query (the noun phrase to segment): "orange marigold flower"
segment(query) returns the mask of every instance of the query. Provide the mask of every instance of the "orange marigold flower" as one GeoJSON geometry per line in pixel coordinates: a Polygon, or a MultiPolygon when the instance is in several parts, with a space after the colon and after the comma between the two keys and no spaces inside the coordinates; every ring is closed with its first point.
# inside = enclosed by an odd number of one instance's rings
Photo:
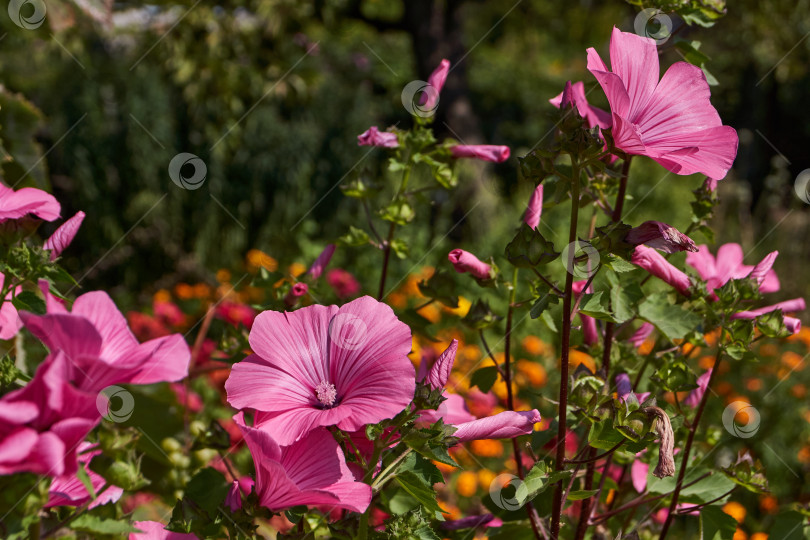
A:
{"type": "Polygon", "coordinates": [[[746,516],[746,509],[743,505],[735,501],[731,501],[723,506],[722,511],[734,518],[738,523],[742,523],[746,516]]]}
{"type": "Polygon", "coordinates": [[[525,338],[522,342],[523,348],[530,354],[535,356],[540,355],[546,354],[548,350],[548,345],[539,338],[535,336],[531,335],[525,338]]]}
{"type": "Polygon", "coordinates": [[[464,471],[459,474],[457,478],[456,487],[458,494],[464,497],[471,497],[476,493],[478,485],[478,481],[476,473],[469,471],[464,471]]]}
{"type": "Polygon", "coordinates": [[[742,529],[738,528],[737,528],[733,536],[733,540],[748,540],[748,537],[746,533],[742,529]]]}
{"type": "Polygon", "coordinates": [[[746,380],[746,388],[751,391],[757,391],[761,389],[762,387],[762,381],[759,379],[753,378],[746,380]]]}
{"type": "Polygon", "coordinates": [[[804,398],[807,394],[807,387],[803,384],[800,383],[795,385],[791,388],[791,392],[796,398],[800,399],[804,398]]]}
{"type": "Polygon", "coordinates": [[[575,349],[570,349],[569,354],[569,365],[572,369],[576,369],[580,364],[584,364],[591,372],[596,373],[596,368],[595,363],[592,357],[586,353],[575,349]]]}
{"type": "Polygon", "coordinates": [[[171,294],[168,290],[164,289],[159,289],[153,296],[153,300],[155,303],[164,302],[171,302],[171,294]]]}
{"type": "Polygon", "coordinates": [[[782,354],[781,358],[783,365],[793,370],[799,369],[802,365],[804,361],[802,356],[794,352],[790,351],[786,351],[786,352],[782,354]]]}
{"type": "Polygon", "coordinates": [[[487,469],[482,469],[478,471],[478,482],[481,487],[486,490],[490,486],[497,476],[495,472],[487,469]]]}
{"type": "Polygon", "coordinates": [[[768,534],[759,532],[752,534],[749,538],[749,540],[768,540],[768,534]]]}
{"type": "Polygon", "coordinates": [[[525,360],[519,360],[517,364],[517,370],[526,376],[529,382],[534,386],[544,386],[547,381],[547,377],[545,369],[538,363],[525,360]]]}
{"type": "Polygon", "coordinates": [[[470,443],[470,447],[473,454],[482,457],[500,457],[503,453],[503,446],[501,442],[497,440],[485,439],[483,440],[475,440],[470,443]]]}
{"type": "Polygon", "coordinates": [[[231,272],[226,269],[219,269],[216,273],[216,280],[220,283],[226,283],[230,281],[231,277],[231,272]]]}
{"type": "Polygon", "coordinates": [[[760,499],[760,508],[767,513],[772,514],[777,512],[779,508],[778,500],[772,495],[763,495],[760,499]]]}
{"type": "Polygon", "coordinates": [[[192,286],[185,283],[180,283],[175,286],[175,294],[179,299],[186,300],[193,298],[194,293],[192,286]]]}
{"type": "Polygon", "coordinates": [[[273,258],[260,250],[252,249],[247,252],[246,258],[248,265],[251,270],[257,270],[262,267],[271,272],[272,272],[278,269],[278,262],[273,258]]]}

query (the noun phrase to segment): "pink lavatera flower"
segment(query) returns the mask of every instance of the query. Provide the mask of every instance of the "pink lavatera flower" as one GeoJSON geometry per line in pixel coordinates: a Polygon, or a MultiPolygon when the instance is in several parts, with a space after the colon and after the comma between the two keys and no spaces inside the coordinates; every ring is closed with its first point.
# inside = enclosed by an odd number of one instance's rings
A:
{"type": "Polygon", "coordinates": [[[691,407],[697,407],[708,387],[710,377],[713,369],[709,369],[697,378],[697,382],[698,388],[692,390],[688,396],[683,401],[684,405],[691,407]]]}
{"type": "Polygon", "coordinates": [[[47,313],[43,316],[21,311],[20,316],[28,329],[47,346],[51,352],[48,361],[60,356],[65,360],[65,378],[82,391],[97,392],[110,385],[126,383],[139,384],[181,380],[187,376],[190,357],[190,349],[181,335],[175,334],[151,340],[141,344],[131,332],[124,317],[107,294],[102,291],[93,291],[78,297],[74,303],[71,311],[46,292],[47,313]]]}
{"type": "Polygon", "coordinates": [[[53,195],[39,189],[26,187],[16,191],[0,183],[0,222],[21,218],[29,214],[36,216],[46,221],[53,221],[59,218],[61,209],[60,205],[53,195]]]}
{"type": "Polygon", "coordinates": [[[640,405],[642,403],[648,398],[650,394],[649,392],[641,393],[634,393],[632,387],[629,377],[625,372],[615,377],[616,389],[617,396],[621,401],[626,402],[635,398],[640,405]]]}
{"type": "Polygon", "coordinates": [[[687,275],[670,263],[659,253],[654,249],[641,244],[635,247],[631,262],[645,269],[651,274],[672,286],[682,294],[688,295],[688,290],[691,286],[691,281],[687,275]]]}
{"type": "Polygon", "coordinates": [[[589,104],[586,97],[584,83],[580,81],[573,83],[567,81],[565,91],[548,101],[557,108],[560,108],[572,104],[576,107],[579,114],[590,128],[597,127],[604,129],[610,128],[612,124],[611,113],[589,104]]]}
{"type": "MultiPolygon", "coordinates": [[[[599,335],[595,319],[580,312],[579,316],[582,323],[583,341],[586,345],[591,346],[595,344],[599,341],[599,335]]],[[[582,292],[587,280],[581,280],[573,283],[572,291],[578,295],[582,292]]],[[[588,291],[584,291],[589,293],[593,291],[590,286],[588,291]]]]}
{"type": "Polygon", "coordinates": [[[337,296],[342,299],[353,297],[360,292],[361,288],[360,284],[354,276],[349,272],[340,268],[335,268],[328,271],[326,277],[326,281],[332,288],[337,296]]]}
{"type": "Polygon", "coordinates": [[[452,434],[461,442],[483,439],[500,439],[513,438],[532,433],[534,424],[541,421],[540,412],[534,409],[529,411],[505,411],[492,416],[454,425],[458,430],[452,434]]]}
{"type": "Polygon", "coordinates": [[[372,126],[366,131],[357,137],[359,146],[372,146],[386,148],[395,148],[399,146],[397,135],[395,133],[385,132],[380,132],[376,126],[372,126]]]}
{"type": "Polygon", "coordinates": [[[450,148],[451,154],[454,158],[473,158],[491,162],[500,163],[506,161],[510,155],[510,150],[508,146],[492,145],[457,145],[450,148]]]}
{"type": "Polygon", "coordinates": [[[59,226],[53,234],[48,238],[44,244],[43,249],[51,251],[50,260],[53,261],[72,243],[85,217],[85,212],[79,211],[72,217],[59,226]]]}
{"type": "Polygon", "coordinates": [[[93,457],[102,453],[100,449],[88,451],[93,447],[93,443],[83,442],[77,447],[78,462],[84,465],[94,491],[99,495],[93,501],[88,490],[76,474],[64,475],[54,478],[49,487],[49,498],[44,508],[60,506],[72,506],[77,507],[89,502],[88,510],[108,503],[118,501],[123,493],[123,489],[112,485],[106,488],[103,492],[99,493],[106,483],[105,479],[90,469],[89,464],[93,457]]]}
{"type": "Polygon", "coordinates": [[[336,248],[335,244],[328,244],[314,262],[308,271],[309,276],[314,280],[317,280],[321,275],[331,259],[336,248]]]}
{"type": "Polygon", "coordinates": [[[329,431],[323,428],[314,429],[289,446],[280,446],[267,429],[245,426],[243,413],[239,412],[234,418],[241,430],[253,458],[256,474],[254,487],[261,505],[273,511],[277,511],[300,505],[347,509],[356,512],[365,512],[371,500],[371,486],[357,481],[347,465],[342,450],[329,431]]]}
{"type": "Polygon", "coordinates": [[[76,454],[78,445],[102,418],[96,407],[96,395],[83,392],[71,386],[65,376],[67,368],[64,356],[41,364],[28,384],[3,396],[0,400],[0,475],[27,472],[54,477],[76,474],[77,466],[76,454]]]}
{"type": "Polygon", "coordinates": [[[469,273],[478,279],[485,280],[493,278],[492,267],[488,264],[483,262],[471,253],[460,249],[454,249],[448,253],[448,259],[453,265],[457,273],[469,273]]]}
{"type": "Polygon", "coordinates": [[[654,325],[648,322],[644,322],[634,334],[627,340],[636,348],[640,347],[653,332],[655,329],[654,325]]]}
{"type": "MultiPolygon", "coordinates": [[[[780,309],[784,313],[802,311],[806,310],[806,304],[804,298],[796,298],[761,308],[739,312],[732,315],[730,319],[754,319],[760,316],[780,309]]],[[[783,316],[783,321],[789,331],[793,334],[798,333],[801,328],[801,320],[787,316],[783,316]]]]}
{"type": "Polygon", "coordinates": [[[629,231],[624,240],[631,245],[638,245],[643,244],[649,247],[657,249],[666,253],[674,253],[682,251],[697,252],[698,249],[693,241],[687,236],[668,224],[656,221],[647,221],[629,231]]]}
{"type": "Polygon", "coordinates": [[[225,386],[229,403],[238,409],[249,408],[257,410],[257,426],[270,431],[278,444],[289,445],[316,427],[335,425],[344,431],[354,431],[397,415],[412,401],[415,387],[415,371],[408,357],[411,347],[411,335],[409,327],[397,319],[390,307],[366,295],[340,307],[315,305],[285,313],[266,311],[257,316],[249,336],[249,342],[254,354],[234,365],[225,386]]]}
{"type": "Polygon", "coordinates": [[[625,33],[614,27],[610,44],[611,72],[593,48],[587,49],[588,68],[602,87],[609,101],[612,115],[612,134],[615,146],[628,154],[648,156],[673,173],[684,175],[700,173],[714,179],[724,179],[737,154],[738,138],[735,129],[723,125],[717,112],[710,102],[710,90],[703,71],[698,67],[685,62],[677,62],[671,66],[659,81],[659,59],[655,40],[630,33],[625,33]]]}
{"type": "MultiPolygon", "coordinates": [[[[23,324],[20,318],[17,310],[11,302],[15,294],[19,294],[22,290],[22,286],[17,286],[14,291],[10,291],[0,306],[0,340],[8,340],[13,338],[19,331],[23,324]]],[[[0,288],[1,290],[5,282],[5,276],[0,273],[0,288]]]]}
{"type": "Polygon", "coordinates": [[[428,78],[429,89],[425,90],[420,98],[420,109],[427,111],[431,111],[436,108],[439,100],[439,95],[445,84],[450,68],[450,61],[443,58],[439,65],[431,74],[428,78]]]}
{"type": "Polygon", "coordinates": [[[432,424],[441,419],[447,424],[458,425],[476,420],[475,416],[471,414],[463,397],[457,394],[450,394],[446,392],[442,395],[447,399],[435,410],[423,410],[419,412],[421,422],[428,424],[432,424]]]}
{"type": "Polygon", "coordinates": [[[687,253],[686,262],[696,270],[701,278],[707,282],[707,288],[710,292],[723,286],[731,279],[739,279],[750,277],[757,280],[760,292],[764,293],[775,292],[780,289],[780,282],[772,266],[779,252],[773,252],[768,255],[755,267],[743,264],[743,249],[738,243],[727,243],[718,248],[716,257],[712,255],[707,245],[699,245],[696,253],[687,253]]]}
{"type": "Polygon", "coordinates": [[[539,184],[535,189],[530,197],[524,217],[524,222],[532,229],[536,229],[538,226],[541,218],[543,206],[543,184],[539,184]]]}
{"type": "Polygon", "coordinates": [[[172,532],[165,529],[165,525],[161,523],[153,521],[134,521],[133,526],[141,532],[129,534],[128,540],[199,540],[196,535],[189,533],[182,533],[172,532]]]}
{"type": "Polygon", "coordinates": [[[304,296],[308,293],[308,285],[303,282],[294,283],[284,298],[284,302],[287,307],[292,307],[296,305],[300,300],[304,296]]]}

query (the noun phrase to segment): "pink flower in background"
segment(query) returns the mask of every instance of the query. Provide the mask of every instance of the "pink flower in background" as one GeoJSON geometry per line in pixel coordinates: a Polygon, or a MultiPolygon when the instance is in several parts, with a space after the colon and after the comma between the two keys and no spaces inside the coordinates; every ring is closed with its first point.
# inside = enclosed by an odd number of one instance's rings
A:
{"type": "Polygon", "coordinates": [[[466,251],[459,249],[454,249],[448,253],[448,259],[453,265],[457,273],[469,273],[478,279],[485,280],[492,278],[492,267],[488,264],[481,261],[474,255],[466,251]]]}
{"type": "Polygon", "coordinates": [[[692,390],[688,396],[684,400],[684,405],[691,407],[697,407],[708,387],[710,377],[713,369],[709,369],[697,378],[697,382],[698,388],[692,390]]]}
{"type": "Polygon", "coordinates": [[[688,276],[669,262],[654,249],[643,245],[638,245],[635,249],[632,257],[631,262],[645,269],[651,274],[672,286],[682,294],[688,295],[688,290],[691,286],[691,282],[688,276]]]}
{"type": "Polygon", "coordinates": [[[250,330],[257,314],[255,310],[248,305],[238,302],[228,301],[224,301],[216,307],[216,316],[235,326],[241,325],[250,330]]]}
{"type": "MultiPolygon", "coordinates": [[[[579,313],[580,320],[582,321],[583,341],[586,345],[591,346],[598,342],[599,338],[599,335],[595,319],[582,313],[579,313]]],[[[578,295],[582,292],[587,280],[581,280],[573,283],[572,289],[574,293],[578,295]]],[[[592,288],[590,286],[589,288],[588,293],[592,292],[592,288]]]]}
{"type": "Polygon", "coordinates": [[[287,307],[292,307],[296,305],[303,296],[307,294],[308,290],[308,285],[302,282],[294,283],[284,298],[284,302],[287,307]]]}
{"type": "Polygon", "coordinates": [[[168,301],[153,301],[153,313],[158,320],[167,325],[174,327],[182,325],[185,321],[185,316],[179,307],[175,303],[168,301]]]}
{"type": "Polygon", "coordinates": [[[371,500],[371,487],[365,483],[357,482],[348,467],[342,450],[330,432],[323,428],[314,429],[289,446],[280,446],[271,433],[263,428],[248,427],[244,423],[243,413],[239,412],[234,418],[244,435],[245,440],[252,455],[256,471],[255,488],[261,505],[273,511],[283,510],[298,505],[335,507],[357,512],[365,512],[371,500]]]}
{"type": "Polygon", "coordinates": [[[0,183],[0,222],[12,219],[18,219],[30,214],[34,215],[46,221],[53,221],[60,217],[61,206],[53,195],[39,189],[26,187],[16,191],[0,183]]]}
{"type": "Polygon", "coordinates": [[[541,218],[543,206],[543,184],[539,184],[535,189],[530,197],[524,217],[524,222],[532,229],[536,229],[538,226],[541,218]]]}
{"type": "Polygon", "coordinates": [[[165,529],[165,525],[161,523],[153,521],[134,521],[133,526],[142,532],[129,534],[128,540],[199,540],[196,535],[189,533],[182,533],[172,532],[165,529]]]}
{"type": "Polygon", "coordinates": [[[411,348],[411,333],[407,325],[399,321],[390,307],[367,296],[338,307],[315,305],[285,313],[265,311],[256,318],[248,340],[254,354],[235,364],[225,385],[229,403],[238,409],[249,408],[257,410],[257,426],[270,431],[278,444],[289,445],[315,427],[335,425],[344,431],[356,431],[368,424],[391,418],[404,409],[413,397],[415,386],[415,370],[407,356],[411,348]]]}
{"type": "Polygon", "coordinates": [[[780,283],[775,271],[771,268],[778,253],[774,251],[768,255],[755,267],[743,264],[743,249],[738,243],[727,243],[718,248],[716,257],[712,255],[707,245],[699,245],[696,253],[687,253],[686,262],[696,270],[701,278],[707,282],[707,288],[710,292],[723,286],[731,279],[739,279],[750,277],[757,280],[760,285],[759,289],[761,293],[777,292],[780,288],[780,283]]]}
{"type": "Polygon", "coordinates": [[[76,299],[70,312],[46,292],[48,313],[43,316],[21,311],[20,315],[28,329],[47,346],[51,353],[46,363],[59,356],[64,356],[66,369],[65,378],[78,388],[90,392],[97,392],[110,385],[123,383],[144,384],[179,380],[187,377],[190,354],[188,346],[181,335],[177,334],[159,338],[140,344],[130,330],[124,317],[107,294],[101,290],[84,294],[76,299]]]}
{"type": "Polygon", "coordinates": [[[476,420],[475,416],[471,414],[463,397],[457,394],[449,394],[445,392],[443,395],[446,399],[436,410],[425,410],[419,411],[420,419],[423,423],[432,424],[436,422],[441,418],[447,424],[457,425],[476,420]]]}
{"type": "Polygon", "coordinates": [[[510,155],[510,150],[508,146],[488,145],[458,145],[450,147],[451,155],[455,158],[473,158],[498,163],[506,161],[510,155]]]}
{"type": "Polygon", "coordinates": [[[597,127],[604,129],[611,127],[612,121],[610,113],[599,108],[590,105],[586,98],[584,84],[581,80],[572,84],[568,80],[564,92],[549,100],[551,104],[558,108],[562,107],[564,98],[565,98],[566,105],[572,102],[576,107],[578,112],[590,128],[597,127]]]}
{"type": "Polygon", "coordinates": [[[698,249],[693,241],[687,236],[668,224],[656,221],[647,221],[630,230],[623,240],[632,245],[638,245],[643,244],[649,247],[657,249],[667,253],[673,253],[684,251],[697,252],[698,249]]]}
{"type": "Polygon", "coordinates": [[[336,248],[335,244],[328,244],[317,258],[308,271],[308,273],[313,280],[317,280],[321,275],[323,271],[328,264],[332,257],[336,248]]]}
{"type": "Polygon", "coordinates": [[[644,322],[639,328],[628,340],[636,348],[640,347],[653,332],[655,328],[652,324],[648,322],[644,322]]]}
{"type": "Polygon", "coordinates": [[[372,126],[366,131],[358,136],[358,146],[371,146],[387,148],[395,148],[399,146],[397,135],[395,133],[385,132],[380,132],[376,126],[372,126]]]}
{"type": "Polygon", "coordinates": [[[85,212],[79,211],[72,217],[59,226],[54,232],[46,241],[43,247],[46,250],[51,250],[50,260],[53,261],[72,243],[85,217],[85,212]]]}
{"type": "Polygon", "coordinates": [[[89,451],[94,445],[88,442],[81,442],[77,448],[78,462],[84,465],[92,486],[97,495],[96,499],[91,502],[91,497],[87,489],[76,474],[64,475],[54,478],[49,487],[49,498],[44,507],[48,508],[58,506],[71,506],[78,507],[90,501],[88,509],[119,500],[123,493],[123,489],[112,485],[99,494],[99,492],[106,483],[105,479],[90,469],[89,464],[93,457],[102,453],[100,449],[89,451]]]}
{"type": "Polygon", "coordinates": [[[96,396],[75,389],[67,382],[65,360],[61,358],[41,364],[28,384],[3,396],[0,400],[0,475],[27,472],[54,477],[75,474],[77,469],[76,448],[102,417],[96,407],[96,396]]]}
{"type": "Polygon", "coordinates": [[[529,411],[505,411],[495,415],[459,424],[455,426],[458,430],[452,435],[458,438],[460,443],[480,439],[496,439],[513,438],[532,433],[534,424],[541,421],[540,412],[534,409],[529,411]]]}
{"type": "Polygon", "coordinates": [[[342,299],[354,296],[360,292],[360,284],[349,271],[339,268],[328,270],[326,277],[326,281],[333,289],[338,297],[342,299]]]}
{"type": "Polygon", "coordinates": [[[451,520],[440,522],[439,526],[445,530],[453,530],[470,529],[480,527],[486,528],[495,527],[500,527],[504,524],[502,520],[492,514],[486,514],[470,516],[456,520],[451,520]]]}
{"type": "Polygon", "coordinates": [[[659,60],[655,40],[623,32],[614,27],[610,44],[611,72],[593,48],[588,49],[588,69],[596,78],[607,96],[612,111],[612,134],[616,147],[629,154],[648,156],[673,173],[684,175],[700,173],[715,179],[724,178],[731,167],[737,152],[738,138],[735,129],[723,125],[717,112],[710,102],[710,90],[702,69],[686,62],[674,63],[659,81],[659,60]]]}
{"type": "Polygon", "coordinates": [[[616,376],[615,379],[617,396],[621,401],[625,402],[633,396],[639,403],[643,403],[648,398],[650,394],[649,392],[641,393],[634,393],[632,387],[629,377],[625,372],[616,376]]]}
{"type": "MultiPolygon", "coordinates": [[[[16,336],[23,324],[18,314],[17,310],[12,303],[12,297],[22,291],[22,286],[17,286],[14,291],[10,291],[0,306],[0,340],[9,340],[16,336]]],[[[5,281],[5,276],[0,273],[0,290],[3,286],[5,281]]]]}
{"type": "MultiPolygon", "coordinates": [[[[780,309],[784,313],[802,311],[806,309],[806,304],[804,298],[796,298],[761,308],[739,312],[732,315],[730,319],[754,319],[760,316],[780,309]]],[[[801,328],[801,320],[791,317],[783,316],[783,321],[789,331],[793,334],[798,333],[801,328]]]]}
{"type": "Polygon", "coordinates": [[[430,88],[424,90],[419,102],[421,110],[430,111],[436,108],[439,99],[439,95],[445,84],[450,67],[450,63],[448,59],[443,59],[435,70],[430,75],[427,82],[430,88]]]}

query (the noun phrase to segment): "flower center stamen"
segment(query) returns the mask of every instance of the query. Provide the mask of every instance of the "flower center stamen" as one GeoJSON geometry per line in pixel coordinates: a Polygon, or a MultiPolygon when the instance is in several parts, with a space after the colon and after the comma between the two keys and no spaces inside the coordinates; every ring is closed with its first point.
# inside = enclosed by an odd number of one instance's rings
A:
{"type": "Polygon", "coordinates": [[[323,405],[327,407],[331,407],[335,404],[337,396],[337,392],[334,384],[322,380],[316,387],[315,390],[318,401],[323,405]]]}

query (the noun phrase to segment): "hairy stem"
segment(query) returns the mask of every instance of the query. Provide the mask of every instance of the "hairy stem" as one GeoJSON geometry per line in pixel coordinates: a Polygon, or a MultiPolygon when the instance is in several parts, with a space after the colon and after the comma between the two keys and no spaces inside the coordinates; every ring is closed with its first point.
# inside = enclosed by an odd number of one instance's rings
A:
{"type": "MultiPolygon", "coordinates": [[[[557,441],[555,463],[555,470],[560,471],[564,469],[565,463],[565,443],[567,432],[566,422],[567,418],[568,385],[569,371],[569,356],[571,325],[571,318],[573,275],[573,269],[569,269],[566,275],[563,302],[561,347],[559,409],[557,441]]],[[[569,236],[569,244],[577,241],[577,228],[580,192],[578,163],[572,159],[572,197],[569,236]]],[[[562,497],[563,493],[562,482],[558,482],[555,488],[552,510],[551,523],[551,538],[555,540],[559,537],[561,515],[563,503],[562,497]]]]}

